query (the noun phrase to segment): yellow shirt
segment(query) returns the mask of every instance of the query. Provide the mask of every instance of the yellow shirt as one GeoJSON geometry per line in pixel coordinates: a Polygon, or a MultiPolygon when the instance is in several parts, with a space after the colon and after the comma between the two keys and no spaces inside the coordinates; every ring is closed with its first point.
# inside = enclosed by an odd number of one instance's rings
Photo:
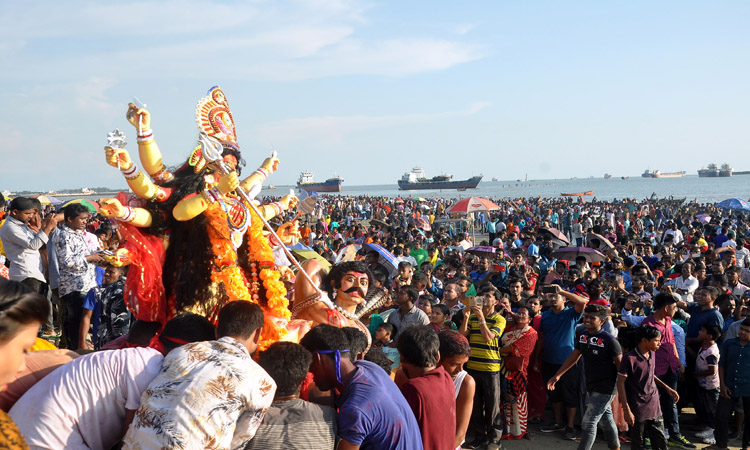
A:
{"type": "Polygon", "coordinates": [[[466,366],[469,369],[485,372],[500,372],[503,366],[503,360],[499,350],[501,346],[500,338],[506,325],[506,319],[496,312],[485,318],[487,327],[495,334],[494,338],[487,344],[481,333],[479,322],[475,314],[471,314],[467,328],[469,332],[469,341],[471,349],[471,354],[468,362],[466,366]]]}

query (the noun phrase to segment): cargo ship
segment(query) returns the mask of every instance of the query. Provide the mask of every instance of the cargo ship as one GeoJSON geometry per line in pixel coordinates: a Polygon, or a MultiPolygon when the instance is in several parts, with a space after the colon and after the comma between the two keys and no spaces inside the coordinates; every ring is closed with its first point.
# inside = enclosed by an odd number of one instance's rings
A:
{"type": "Polygon", "coordinates": [[[664,178],[683,177],[686,175],[686,171],[670,172],[662,172],[659,170],[650,170],[646,169],[642,175],[642,177],[647,178],[664,178]]]}
{"type": "Polygon", "coordinates": [[[731,166],[725,163],[719,168],[716,164],[712,163],[705,168],[698,170],[699,177],[731,177],[733,174],[733,170],[731,166]]]}
{"type": "Polygon", "coordinates": [[[475,176],[465,180],[460,180],[452,181],[452,175],[442,174],[428,179],[423,169],[419,167],[414,167],[411,172],[405,173],[399,181],[398,179],[398,185],[400,190],[426,190],[430,189],[439,190],[455,189],[460,190],[471,189],[476,188],[483,176],[475,176]]]}
{"type": "Polygon", "coordinates": [[[302,171],[298,181],[297,186],[300,191],[304,190],[308,192],[340,192],[342,183],[343,183],[344,179],[335,175],[324,182],[315,182],[312,171],[302,171]]]}

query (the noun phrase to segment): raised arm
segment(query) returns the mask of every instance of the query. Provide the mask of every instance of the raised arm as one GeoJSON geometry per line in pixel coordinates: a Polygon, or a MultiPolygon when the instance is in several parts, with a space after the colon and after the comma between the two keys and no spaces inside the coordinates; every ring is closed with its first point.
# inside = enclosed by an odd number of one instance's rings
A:
{"type": "Polygon", "coordinates": [[[149,201],[162,201],[168,197],[168,191],[154,184],[137,166],[131,159],[127,150],[109,147],[105,147],[105,155],[107,163],[112,166],[120,169],[127,183],[133,192],[139,197],[149,201]]]}
{"type": "Polygon", "coordinates": [[[150,127],[150,114],[145,108],[139,108],[135,105],[131,103],[126,114],[126,118],[135,128],[138,134],[139,158],[145,172],[157,182],[163,182],[171,180],[173,176],[167,169],[162,160],[162,156],[158,147],[154,139],[153,133],[150,127]]]}

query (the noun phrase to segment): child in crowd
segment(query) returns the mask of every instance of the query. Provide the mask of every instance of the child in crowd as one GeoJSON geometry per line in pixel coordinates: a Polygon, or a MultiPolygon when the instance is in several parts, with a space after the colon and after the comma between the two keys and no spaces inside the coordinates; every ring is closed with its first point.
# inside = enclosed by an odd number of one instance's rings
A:
{"type": "Polygon", "coordinates": [[[696,437],[700,438],[704,443],[715,444],[714,427],[717,405],[719,398],[719,382],[718,365],[720,353],[716,342],[721,335],[721,331],[717,324],[704,324],[698,335],[702,343],[697,355],[694,374],[698,384],[695,405],[696,412],[702,423],[708,424],[706,428],[700,432],[696,433],[696,437]]]}
{"type": "Polygon", "coordinates": [[[396,334],[397,328],[396,326],[390,323],[384,323],[379,325],[373,343],[373,347],[380,348],[383,352],[392,362],[392,370],[397,369],[400,363],[400,356],[398,350],[392,347],[393,341],[392,336],[396,334]]]}
{"type": "Polygon", "coordinates": [[[276,342],[261,354],[258,363],[276,382],[277,388],[274,399],[254,437],[245,450],[274,448],[295,449],[308,449],[313,441],[318,448],[334,449],[336,429],[336,413],[333,408],[304,401],[299,398],[300,387],[305,378],[313,356],[301,345],[289,342],[276,342]]]}
{"type": "Polygon", "coordinates": [[[448,329],[456,329],[455,325],[450,321],[450,309],[447,305],[443,304],[437,304],[432,306],[431,314],[429,314],[430,320],[429,326],[439,333],[440,331],[448,329]]]}
{"type": "Polygon", "coordinates": [[[646,325],[641,327],[637,330],[636,337],[637,345],[633,350],[624,355],[618,371],[617,388],[620,402],[626,421],[630,427],[631,450],[644,450],[644,438],[649,438],[653,450],[666,450],[667,446],[663,420],[657,388],[657,382],[676,402],[680,399],[678,393],[654,376],[655,364],[654,352],[661,346],[661,333],[654,327],[646,325]]]}
{"type": "Polygon", "coordinates": [[[458,448],[464,443],[473,407],[473,402],[476,385],[474,380],[463,368],[471,353],[471,348],[466,337],[455,330],[444,330],[438,334],[440,345],[440,357],[439,364],[446,370],[453,380],[455,390],[456,406],[456,434],[454,447],[458,448]]]}
{"type": "Polygon", "coordinates": [[[398,265],[398,271],[399,275],[393,280],[393,285],[394,291],[398,291],[401,286],[407,285],[411,285],[413,270],[411,263],[407,261],[401,261],[398,265]]]}
{"type": "Polygon", "coordinates": [[[440,343],[437,334],[428,326],[415,325],[409,327],[401,333],[398,343],[402,369],[409,380],[400,388],[418,422],[425,450],[452,450],[456,448],[454,444],[456,423],[456,415],[455,388],[451,377],[442,366],[438,365],[440,343]]]}

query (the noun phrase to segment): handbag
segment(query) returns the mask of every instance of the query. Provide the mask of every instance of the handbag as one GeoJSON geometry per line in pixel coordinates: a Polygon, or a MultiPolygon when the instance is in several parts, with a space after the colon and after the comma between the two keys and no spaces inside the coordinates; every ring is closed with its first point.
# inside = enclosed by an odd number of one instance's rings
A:
{"type": "Polygon", "coordinates": [[[504,362],[506,370],[511,372],[520,371],[523,364],[524,358],[519,356],[515,356],[511,354],[504,356],[504,362]]]}

